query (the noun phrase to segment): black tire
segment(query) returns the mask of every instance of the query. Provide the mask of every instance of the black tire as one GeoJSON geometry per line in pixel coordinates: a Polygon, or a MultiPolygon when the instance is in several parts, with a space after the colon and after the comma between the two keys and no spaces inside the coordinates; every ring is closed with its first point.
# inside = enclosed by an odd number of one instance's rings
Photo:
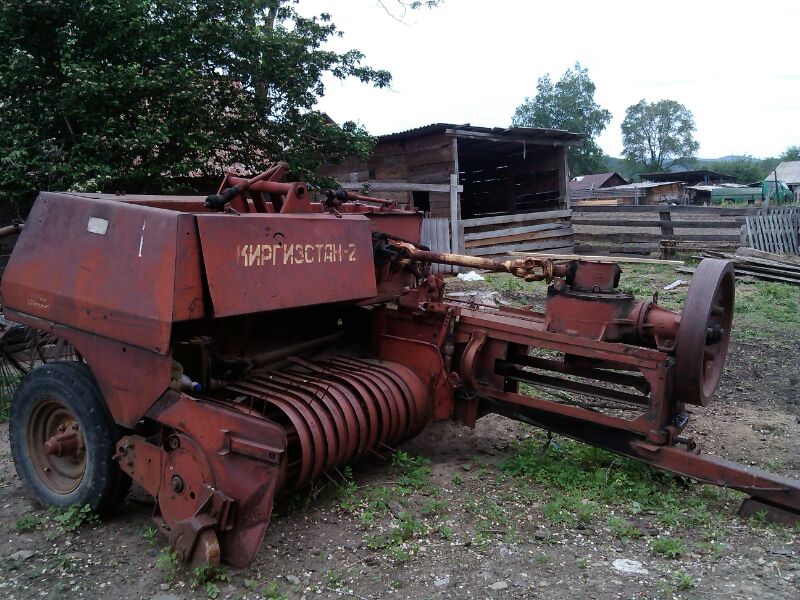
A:
{"type": "MultiPolygon", "coordinates": [[[[109,514],[123,503],[129,492],[132,485],[131,477],[120,468],[116,462],[114,462],[114,470],[117,475],[114,492],[107,507],[102,513],[105,517],[109,514]]],[[[76,371],[87,379],[88,384],[97,388],[99,394],[101,394],[91,371],[87,364],[75,362],[76,371]]],[[[128,431],[116,425],[111,417],[104,400],[103,402],[103,410],[108,414],[109,422],[111,423],[115,447],[118,440],[128,433],[128,431]]]]}
{"type": "Polygon", "coordinates": [[[119,431],[86,364],[71,362],[52,362],[37,367],[23,378],[12,400],[9,429],[12,454],[17,473],[39,503],[52,506],[90,505],[98,514],[106,514],[120,502],[120,488],[124,487],[125,479],[113,456],[119,431]],[[73,459],[46,456],[40,448],[52,433],[52,424],[67,419],[77,422],[86,451],[73,459]]]}

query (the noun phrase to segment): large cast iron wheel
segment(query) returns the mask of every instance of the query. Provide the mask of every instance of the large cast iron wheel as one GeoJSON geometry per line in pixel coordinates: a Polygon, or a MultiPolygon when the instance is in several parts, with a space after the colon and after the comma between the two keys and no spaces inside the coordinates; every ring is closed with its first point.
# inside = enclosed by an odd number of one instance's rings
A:
{"type": "Polygon", "coordinates": [[[102,396],[86,365],[75,362],[54,362],[37,367],[24,377],[13,398],[9,426],[12,454],[17,472],[38,502],[45,505],[64,506],[89,504],[98,513],[108,513],[124,496],[126,480],[112,457],[119,432],[107,409],[102,396]]]}
{"type": "Polygon", "coordinates": [[[696,269],[686,296],[676,343],[676,374],[675,381],[677,396],[680,401],[703,406],[708,404],[718,384],[723,368],[728,346],[733,316],[735,284],[733,264],[729,261],[705,258],[696,269]]]}

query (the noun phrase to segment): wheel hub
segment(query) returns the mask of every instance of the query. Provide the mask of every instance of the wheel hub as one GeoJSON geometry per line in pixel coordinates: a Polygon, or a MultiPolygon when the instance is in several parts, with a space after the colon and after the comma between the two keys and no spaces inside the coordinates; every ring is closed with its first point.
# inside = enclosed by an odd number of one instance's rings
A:
{"type": "Polygon", "coordinates": [[[85,440],[75,416],[62,403],[55,399],[45,399],[33,410],[28,426],[28,444],[31,451],[31,459],[39,477],[54,493],[67,494],[75,490],[82,480],[86,467],[85,440]]]}

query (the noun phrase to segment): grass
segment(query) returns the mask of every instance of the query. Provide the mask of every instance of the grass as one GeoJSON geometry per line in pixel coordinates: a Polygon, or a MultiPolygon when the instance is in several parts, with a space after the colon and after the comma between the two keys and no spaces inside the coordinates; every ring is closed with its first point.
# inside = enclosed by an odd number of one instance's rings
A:
{"type": "Polygon", "coordinates": [[[191,584],[193,588],[202,590],[208,599],[215,600],[220,596],[220,589],[218,583],[229,581],[229,577],[225,568],[221,566],[204,563],[194,568],[191,573],[191,584]]]}
{"type": "Polygon", "coordinates": [[[37,530],[45,524],[45,520],[41,517],[36,515],[25,515],[17,520],[15,523],[15,531],[18,533],[28,533],[37,530]]]}
{"type": "Polygon", "coordinates": [[[644,533],[627,520],[617,516],[609,518],[608,524],[612,532],[619,539],[623,541],[640,538],[644,535],[644,533]]]}
{"type": "Polygon", "coordinates": [[[151,525],[146,525],[142,531],[142,536],[148,544],[155,544],[156,539],[157,529],[151,525]]]}
{"type": "MultiPolygon", "coordinates": [[[[345,469],[344,476],[347,481],[345,485],[339,485],[332,496],[338,508],[355,518],[366,531],[365,542],[370,550],[381,553],[385,558],[396,563],[406,562],[416,553],[418,544],[415,539],[429,535],[437,535],[444,540],[452,539],[454,531],[442,519],[450,510],[450,506],[440,498],[442,491],[430,484],[431,474],[430,461],[426,458],[398,451],[393,454],[387,477],[390,481],[380,485],[357,486],[351,470],[345,469]]],[[[328,587],[337,587],[328,581],[328,587]]]]}
{"type": "Polygon", "coordinates": [[[696,486],[696,493],[687,493],[682,483],[677,477],[657,471],[648,465],[561,437],[553,438],[558,442],[543,453],[541,448],[546,434],[535,430],[532,436],[512,446],[512,452],[501,464],[501,469],[508,475],[521,482],[534,482],[546,491],[542,507],[545,520],[554,526],[573,527],[602,519],[604,514],[612,513],[605,523],[616,537],[624,541],[642,537],[643,533],[626,518],[645,512],[645,520],[670,528],[693,527],[709,528],[715,525],[711,507],[721,504],[722,500],[703,493],[705,487],[696,486]]]}
{"type": "Polygon", "coordinates": [[[288,596],[282,592],[279,585],[275,582],[267,583],[261,591],[261,595],[264,600],[287,600],[288,596]]]}
{"type": "Polygon", "coordinates": [[[769,339],[769,333],[779,330],[794,329],[800,328],[800,290],[795,286],[779,283],[737,281],[733,335],[738,338],[762,338],[769,339]]]}
{"type": "Polygon", "coordinates": [[[695,587],[696,583],[695,579],[690,575],[682,571],[679,571],[674,574],[675,576],[675,585],[677,589],[681,591],[685,591],[695,587]]]}
{"type": "Polygon", "coordinates": [[[156,563],[156,567],[161,570],[164,577],[167,582],[172,582],[176,580],[180,566],[180,562],[176,552],[170,548],[163,548],[157,558],[156,563]]]}
{"type": "Polygon", "coordinates": [[[90,505],[86,504],[81,506],[75,505],[64,508],[50,507],[48,510],[48,515],[52,521],[56,524],[61,533],[70,533],[85,525],[95,525],[99,523],[99,517],[93,511],[90,505]]]}
{"type": "Polygon", "coordinates": [[[651,551],[656,555],[660,555],[672,559],[679,558],[685,554],[687,550],[685,544],[681,538],[660,537],[651,541],[650,546],[651,551]]]}

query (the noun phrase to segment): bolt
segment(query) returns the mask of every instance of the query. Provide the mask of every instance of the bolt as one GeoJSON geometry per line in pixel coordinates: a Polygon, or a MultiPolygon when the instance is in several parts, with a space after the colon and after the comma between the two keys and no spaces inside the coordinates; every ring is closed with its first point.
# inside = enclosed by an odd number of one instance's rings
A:
{"type": "Polygon", "coordinates": [[[181,477],[176,475],[171,478],[171,486],[174,492],[180,494],[184,489],[184,483],[181,477]]]}
{"type": "Polygon", "coordinates": [[[176,436],[170,436],[167,441],[168,448],[172,450],[177,450],[180,446],[180,441],[178,437],[176,436]]]}

